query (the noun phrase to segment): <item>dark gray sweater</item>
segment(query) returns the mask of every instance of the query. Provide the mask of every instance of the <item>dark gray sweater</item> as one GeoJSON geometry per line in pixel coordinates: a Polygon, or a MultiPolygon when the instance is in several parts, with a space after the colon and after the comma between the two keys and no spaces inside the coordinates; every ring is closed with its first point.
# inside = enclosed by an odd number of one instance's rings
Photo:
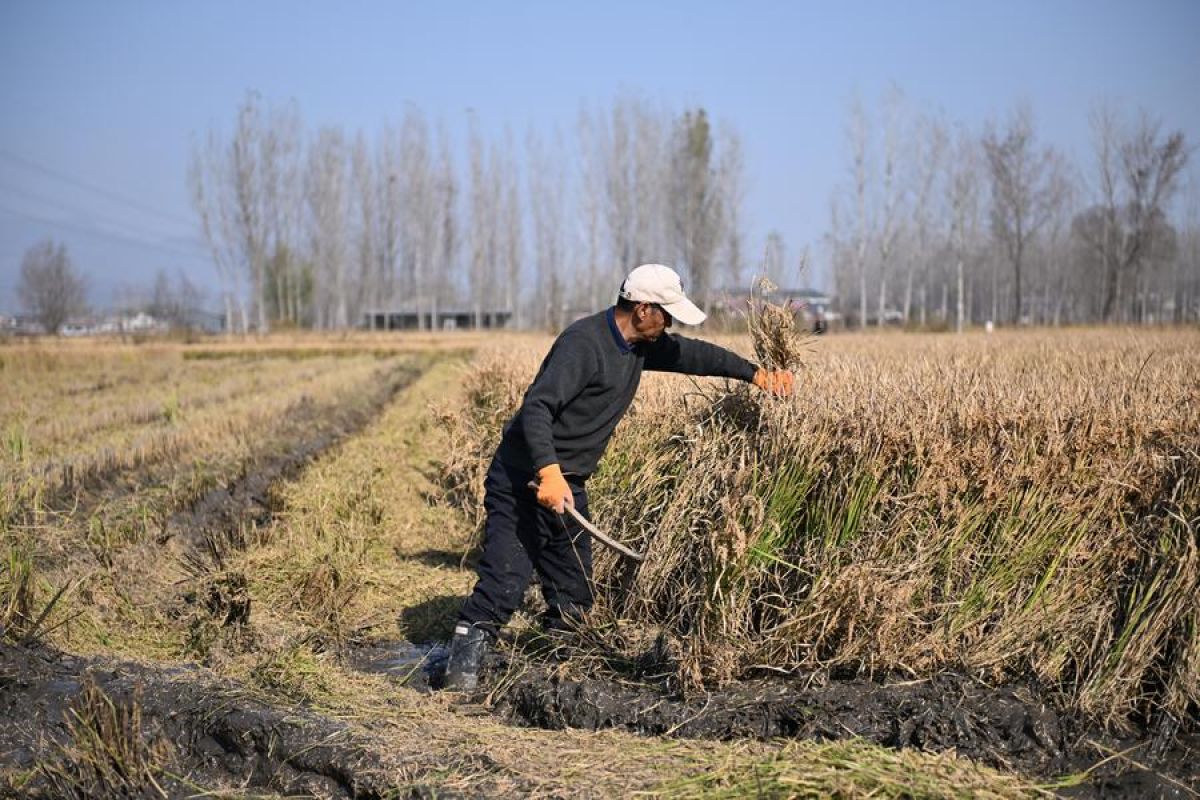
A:
{"type": "Polygon", "coordinates": [[[520,409],[505,427],[497,455],[508,465],[533,472],[549,464],[560,463],[563,472],[586,478],[594,471],[615,428],[630,405],[638,387],[643,369],[703,376],[725,377],[751,381],[756,369],[753,364],[729,350],[708,343],[665,333],[655,341],[628,346],[614,324],[612,308],[573,323],[558,336],[526,393],[520,409]]]}

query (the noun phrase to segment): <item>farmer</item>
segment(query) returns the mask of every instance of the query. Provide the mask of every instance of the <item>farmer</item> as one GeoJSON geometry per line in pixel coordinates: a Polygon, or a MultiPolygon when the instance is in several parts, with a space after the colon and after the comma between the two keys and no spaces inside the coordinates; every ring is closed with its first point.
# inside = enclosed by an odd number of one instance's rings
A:
{"type": "Polygon", "coordinates": [[[790,372],[763,370],[723,347],[666,333],[674,320],[698,326],[707,316],[685,296],[678,273],[665,265],[649,264],[637,267],[624,280],[615,306],[577,321],[561,333],[546,356],[517,413],[506,426],[485,480],[485,536],[475,589],[462,607],[451,643],[445,679],[446,688],[471,691],[476,686],[479,665],[494,638],[518,606],[536,568],[548,608],[543,624],[553,631],[572,627],[593,604],[591,539],[573,519],[562,516],[568,504],[587,517],[586,479],[593,473],[615,428],[633,400],[643,370],[742,379],[781,396],[791,394],[794,379],[790,372]]]}

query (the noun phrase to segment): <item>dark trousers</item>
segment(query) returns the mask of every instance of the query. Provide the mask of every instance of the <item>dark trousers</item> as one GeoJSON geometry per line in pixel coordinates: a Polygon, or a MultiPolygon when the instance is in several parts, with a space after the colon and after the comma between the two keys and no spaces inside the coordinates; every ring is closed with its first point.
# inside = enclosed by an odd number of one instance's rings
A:
{"type": "MultiPolygon", "coordinates": [[[[467,623],[483,623],[497,629],[505,624],[520,604],[535,568],[538,574],[551,621],[573,618],[593,605],[591,537],[567,514],[561,515],[537,503],[535,491],[527,486],[533,475],[507,466],[498,457],[493,459],[485,483],[485,510],[487,515],[482,556],[477,566],[478,580],[459,617],[467,623]]],[[[587,496],[583,484],[573,482],[568,475],[577,511],[587,518],[587,496]]]]}

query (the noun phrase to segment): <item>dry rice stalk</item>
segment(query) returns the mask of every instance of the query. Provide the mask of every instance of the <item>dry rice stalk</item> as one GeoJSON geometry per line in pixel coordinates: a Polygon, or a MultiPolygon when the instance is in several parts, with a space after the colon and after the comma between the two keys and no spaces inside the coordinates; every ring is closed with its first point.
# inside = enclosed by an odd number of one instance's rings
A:
{"type": "Polygon", "coordinates": [[[801,366],[807,353],[811,335],[799,326],[791,301],[786,301],[781,305],[770,302],[768,296],[777,291],[778,287],[765,275],[756,282],[759,293],[757,298],[752,294],[748,302],[747,316],[748,328],[759,365],[771,369],[795,370],[801,366]]]}
{"type": "Polygon", "coordinates": [[[69,710],[66,721],[71,741],[63,745],[58,758],[39,767],[55,796],[69,798],[120,797],[167,797],[168,793],[158,781],[172,754],[170,743],[162,737],[150,737],[144,730],[140,700],[138,691],[128,702],[113,701],[90,677],[84,683],[80,695],[69,710]]]}

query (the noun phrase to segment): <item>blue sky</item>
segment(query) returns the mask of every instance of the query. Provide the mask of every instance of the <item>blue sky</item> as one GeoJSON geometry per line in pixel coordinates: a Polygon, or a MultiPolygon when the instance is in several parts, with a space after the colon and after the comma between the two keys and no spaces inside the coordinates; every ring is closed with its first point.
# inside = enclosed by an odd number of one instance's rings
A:
{"type": "Polygon", "coordinates": [[[213,127],[227,129],[247,90],[258,90],[270,104],[295,98],[309,130],[327,123],[374,133],[411,103],[457,132],[464,129],[471,108],[487,129],[572,129],[581,104],[606,105],[617,95],[634,93],[671,108],[700,105],[738,128],[746,149],[748,246],[758,253],[767,230],[782,230],[792,254],[817,241],[828,223],[828,195],[846,176],[845,112],[856,91],[872,106],[894,82],[918,109],[937,110],[974,128],[1026,99],[1033,108],[1040,135],[1085,166],[1089,157],[1087,109],[1103,96],[1147,110],[1200,143],[1200,2],[1192,0],[1133,2],[740,2],[388,2],[82,2],[1,0],[0,16],[0,311],[16,311],[15,286],[22,253],[46,235],[66,242],[78,267],[91,276],[94,303],[105,305],[118,283],[148,283],[159,267],[188,269],[202,285],[215,283],[187,198],[186,169],[193,138],[213,127]]]}

